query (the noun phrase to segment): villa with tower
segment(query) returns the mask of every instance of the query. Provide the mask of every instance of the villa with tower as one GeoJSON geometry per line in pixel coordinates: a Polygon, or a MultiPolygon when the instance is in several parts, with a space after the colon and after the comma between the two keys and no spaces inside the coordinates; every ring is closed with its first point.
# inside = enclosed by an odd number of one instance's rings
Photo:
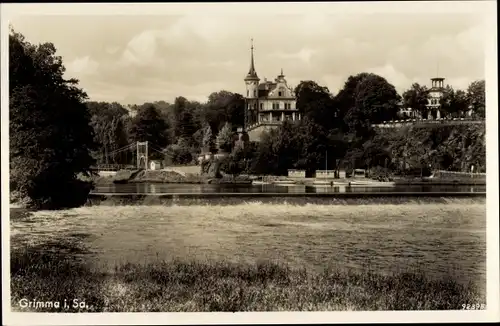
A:
{"type": "Polygon", "coordinates": [[[437,119],[441,119],[441,114],[440,109],[441,105],[440,102],[442,97],[443,97],[445,85],[444,87],[444,78],[437,77],[431,79],[431,87],[428,91],[427,118],[429,120],[437,119]]]}
{"type": "Polygon", "coordinates": [[[244,127],[250,139],[254,141],[259,141],[263,132],[279,126],[283,121],[290,120],[301,120],[301,115],[296,107],[296,98],[293,90],[287,83],[282,68],[280,73],[272,82],[265,79],[261,82],[255,70],[253,40],[252,42],[250,64],[250,68],[247,75],[244,79],[246,87],[245,104],[245,114],[244,127]]]}
{"type": "MultiPolygon", "coordinates": [[[[432,120],[441,118],[440,105],[441,107],[441,99],[443,96],[445,88],[444,83],[444,78],[439,77],[435,78],[431,78],[431,87],[428,91],[428,102],[426,106],[427,110],[427,114],[423,118],[420,112],[412,108],[406,107],[401,107],[399,114],[400,117],[406,117],[412,119],[422,119],[432,120]]],[[[399,104],[402,105],[402,102],[399,104]]]]}

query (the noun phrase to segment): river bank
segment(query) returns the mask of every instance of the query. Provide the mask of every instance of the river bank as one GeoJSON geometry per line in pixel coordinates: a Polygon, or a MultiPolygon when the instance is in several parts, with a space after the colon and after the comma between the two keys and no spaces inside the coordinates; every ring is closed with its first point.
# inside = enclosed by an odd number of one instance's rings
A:
{"type": "MultiPolygon", "coordinates": [[[[334,205],[249,202],[229,205],[195,203],[191,205],[149,206],[96,206],[56,211],[35,211],[13,210],[11,214],[11,275],[12,307],[18,311],[20,298],[35,298],[40,301],[59,300],[76,297],[92,306],[92,311],[205,311],[330,310],[459,309],[464,302],[485,303],[485,249],[486,223],[484,199],[441,199],[433,203],[414,201],[400,205],[365,202],[361,205],[334,205]]],[[[61,311],[51,308],[42,311],[61,311]]]]}
{"type": "Polygon", "coordinates": [[[93,181],[97,184],[126,183],[161,183],[184,184],[227,184],[242,185],[255,184],[259,185],[264,184],[293,185],[318,186],[358,186],[391,187],[401,185],[411,186],[422,185],[486,185],[486,179],[464,178],[455,179],[439,178],[397,178],[392,181],[380,181],[367,178],[345,178],[331,179],[309,178],[291,178],[283,176],[262,176],[240,175],[236,176],[224,175],[220,178],[214,178],[204,175],[188,173],[181,173],[174,171],[166,170],[154,171],[150,170],[146,171],[142,170],[122,170],[117,172],[114,176],[106,176],[96,177],[93,181]]]}
{"type": "Polygon", "coordinates": [[[161,183],[184,184],[251,184],[252,182],[251,178],[247,176],[223,176],[220,178],[215,178],[204,175],[189,173],[181,173],[169,170],[161,170],[157,171],[153,170],[121,170],[112,176],[98,176],[93,181],[97,184],[124,183],[161,183]]]}

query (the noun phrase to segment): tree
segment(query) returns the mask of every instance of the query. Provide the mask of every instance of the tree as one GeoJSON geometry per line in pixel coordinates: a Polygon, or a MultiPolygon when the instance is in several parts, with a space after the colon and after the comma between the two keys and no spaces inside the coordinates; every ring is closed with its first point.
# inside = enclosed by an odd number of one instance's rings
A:
{"type": "Polygon", "coordinates": [[[359,83],[356,92],[356,98],[355,106],[358,110],[362,111],[370,123],[380,123],[384,121],[391,120],[396,117],[399,110],[398,104],[400,100],[400,97],[392,84],[388,83],[386,79],[374,74],[370,74],[359,83]]]}
{"type": "Polygon", "coordinates": [[[454,102],[453,104],[454,108],[453,110],[456,116],[463,116],[468,110],[469,105],[467,95],[465,91],[461,90],[456,90],[454,94],[454,102]]]}
{"type": "Polygon", "coordinates": [[[275,162],[276,173],[282,175],[286,175],[288,169],[292,168],[295,165],[299,158],[299,152],[301,149],[297,143],[298,123],[294,123],[290,121],[285,121],[277,130],[277,131],[270,140],[272,144],[271,147],[272,152],[275,162]]]}
{"type": "Polygon", "coordinates": [[[203,130],[202,149],[205,152],[212,152],[214,145],[214,141],[211,127],[209,126],[211,125],[206,124],[203,130]]]}
{"type": "Polygon", "coordinates": [[[197,123],[194,112],[199,109],[200,104],[196,102],[190,102],[185,98],[181,96],[176,98],[172,109],[173,113],[171,117],[172,121],[172,135],[176,143],[179,138],[192,139],[193,134],[198,130],[200,126],[197,123]]]}
{"type": "Polygon", "coordinates": [[[78,81],[74,79],[64,79],[63,75],[65,70],[61,57],[56,56],[56,47],[51,43],[33,45],[26,41],[23,35],[16,32],[11,28],[9,39],[9,86],[10,96],[9,100],[10,158],[10,171],[11,191],[21,199],[26,200],[28,206],[36,208],[50,209],[72,207],[78,206],[84,203],[92,186],[91,182],[83,181],[78,178],[79,174],[91,176],[90,168],[94,161],[89,152],[96,148],[90,123],[90,115],[84,103],[86,93],[78,87],[78,81]]]}
{"type": "MultiPolygon", "coordinates": [[[[294,133],[295,137],[295,143],[299,147],[298,160],[294,167],[306,170],[306,175],[311,176],[316,169],[325,169],[326,157],[329,148],[329,144],[326,131],[322,126],[315,123],[311,120],[305,118],[297,123],[297,129],[294,133]]],[[[334,152],[331,149],[330,154],[334,152]]]]}
{"type": "Polygon", "coordinates": [[[296,106],[303,117],[307,117],[313,122],[323,127],[327,130],[339,126],[339,121],[340,121],[338,112],[334,104],[334,100],[327,87],[321,86],[315,82],[310,80],[308,81],[301,81],[295,89],[295,93],[297,97],[296,106]]]}
{"type": "Polygon", "coordinates": [[[118,117],[114,117],[111,122],[110,135],[111,141],[111,148],[113,151],[112,157],[113,162],[119,164],[130,163],[124,156],[125,152],[118,151],[125,147],[129,144],[128,141],[128,135],[127,135],[124,123],[124,116],[120,116],[118,117]]]}
{"type": "Polygon", "coordinates": [[[388,144],[384,138],[377,134],[374,138],[367,141],[363,144],[363,152],[362,157],[365,163],[365,167],[369,169],[376,166],[385,167],[386,163],[390,160],[390,156],[387,150],[388,144]]]}
{"type": "Polygon", "coordinates": [[[457,90],[455,91],[452,87],[448,85],[445,89],[442,96],[440,100],[442,115],[455,117],[463,114],[467,111],[468,107],[468,103],[467,96],[465,92],[461,90],[457,90]]]}
{"type": "Polygon", "coordinates": [[[192,149],[188,141],[183,138],[179,138],[178,143],[169,145],[165,150],[166,156],[169,161],[169,163],[174,164],[187,164],[192,163],[193,159],[192,149]]]}
{"type": "Polygon", "coordinates": [[[349,79],[344,87],[348,87],[339,100],[337,101],[350,106],[346,114],[344,119],[349,127],[350,131],[360,136],[367,136],[371,129],[371,125],[394,119],[397,115],[399,108],[398,104],[400,100],[400,97],[392,84],[388,83],[386,79],[380,76],[373,74],[362,73],[349,79]],[[352,89],[353,85],[356,88],[352,89]]]}
{"type": "Polygon", "coordinates": [[[338,117],[344,122],[341,127],[344,132],[348,132],[350,128],[348,123],[351,119],[347,118],[348,112],[354,107],[355,103],[355,95],[357,86],[359,82],[369,75],[368,73],[361,73],[354,76],[349,76],[343,87],[339,92],[334,98],[334,102],[338,113],[338,117]]]}
{"type": "Polygon", "coordinates": [[[467,97],[468,103],[476,115],[482,118],[485,118],[485,80],[479,80],[471,83],[467,90],[467,97]]]}
{"type": "Polygon", "coordinates": [[[244,108],[245,102],[242,95],[223,90],[218,92],[214,92],[209,95],[208,100],[203,110],[203,120],[209,124],[215,132],[216,131],[220,130],[227,121],[233,126],[243,126],[244,122],[244,108]]]}
{"type": "Polygon", "coordinates": [[[127,130],[125,125],[126,117],[128,117],[128,111],[121,105],[115,102],[111,103],[103,102],[87,102],[86,105],[91,116],[91,124],[94,130],[95,140],[99,145],[98,151],[93,154],[98,163],[117,163],[121,164],[128,163],[125,153],[121,152],[117,153],[115,151],[124,147],[128,144],[128,137],[127,130]],[[108,153],[116,153],[112,155],[108,153]]]}
{"type": "Polygon", "coordinates": [[[217,147],[221,150],[225,152],[231,152],[233,147],[233,145],[235,138],[234,132],[232,131],[232,127],[230,123],[226,122],[226,123],[219,132],[216,139],[217,145],[217,147]]]}
{"type": "Polygon", "coordinates": [[[136,116],[133,118],[130,133],[131,140],[141,142],[148,141],[148,148],[151,148],[150,153],[151,158],[156,159],[164,159],[159,151],[166,147],[168,143],[167,132],[167,125],[153,105],[150,105],[145,107],[140,108],[136,116]]]}
{"type": "Polygon", "coordinates": [[[94,116],[94,115],[104,117],[111,119],[115,117],[120,117],[128,114],[128,110],[126,109],[120,104],[116,102],[109,103],[107,102],[103,102],[87,101],[86,105],[91,115],[94,116]]]}
{"type": "Polygon", "coordinates": [[[403,102],[404,107],[408,108],[412,108],[414,111],[419,112],[421,117],[425,117],[427,112],[428,96],[428,90],[426,86],[422,86],[417,83],[413,83],[411,88],[405,91],[402,96],[403,102]]]}

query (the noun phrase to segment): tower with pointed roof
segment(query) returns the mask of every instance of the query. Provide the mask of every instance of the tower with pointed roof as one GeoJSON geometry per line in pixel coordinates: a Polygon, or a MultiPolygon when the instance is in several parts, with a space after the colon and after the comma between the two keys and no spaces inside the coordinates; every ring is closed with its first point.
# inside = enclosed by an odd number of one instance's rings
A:
{"type": "Polygon", "coordinates": [[[250,68],[244,80],[246,85],[245,108],[245,131],[248,133],[251,140],[259,141],[262,132],[269,130],[278,126],[285,120],[300,120],[301,117],[299,112],[296,108],[296,99],[292,88],[288,85],[282,67],[280,74],[275,78],[274,83],[265,79],[261,84],[255,68],[253,40],[252,39],[251,49],[250,68]]]}
{"type": "Polygon", "coordinates": [[[254,57],[254,53],[253,40],[252,38],[251,45],[251,57],[250,68],[248,73],[244,80],[245,80],[247,91],[246,97],[251,99],[252,98],[257,98],[258,85],[260,80],[255,69],[254,57]]]}

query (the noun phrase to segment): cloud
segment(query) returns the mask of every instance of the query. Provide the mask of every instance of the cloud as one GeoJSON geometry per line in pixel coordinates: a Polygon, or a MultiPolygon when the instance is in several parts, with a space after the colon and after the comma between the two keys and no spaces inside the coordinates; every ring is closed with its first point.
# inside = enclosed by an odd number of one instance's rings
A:
{"type": "Polygon", "coordinates": [[[319,51],[308,48],[303,48],[298,51],[299,52],[291,53],[275,52],[270,55],[279,58],[286,59],[294,61],[300,60],[304,63],[308,64],[311,62],[311,58],[319,51]]]}
{"type": "Polygon", "coordinates": [[[235,67],[235,62],[231,60],[226,60],[228,61],[217,61],[209,62],[207,65],[210,67],[227,67],[227,68],[231,67],[235,67]]]}
{"type": "Polygon", "coordinates": [[[105,51],[107,52],[105,53],[112,54],[110,55],[117,53],[119,51],[119,47],[117,46],[109,46],[107,47],[106,47],[105,51]]]}
{"type": "Polygon", "coordinates": [[[391,64],[385,64],[387,65],[367,69],[367,71],[378,75],[384,78],[392,84],[395,85],[397,90],[401,93],[407,85],[411,85],[412,81],[411,79],[407,77],[404,73],[395,69],[391,64]]]}
{"type": "Polygon", "coordinates": [[[384,77],[401,92],[415,82],[427,85],[437,72],[455,87],[465,87],[472,81],[484,77],[484,55],[483,51],[485,31],[480,15],[472,14],[351,14],[340,15],[309,11],[305,14],[283,15],[275,13],[224,13],[141,16],[113,16],[96,18],[89,29],[87,18],[73,19],[52,16],[48,18],[26,19],[22,24],[12,23],[31,43],[53,41],[64,60],[69,74],[81,80],[80,84],[92,99],[133,103],[157,100],[171,101],[178,96],[201,100],[214,91],[223,89],[244,94],[245,86],[243,79],[248,71],[250,60],[250,39],[254,38],[256,70],[260,78],[273,79],[283,69],[290,85],[296,86],[301,80],[314,80],[337,93],[349,76],[363,72],[374,72],[384,77]],[[67,37],[68,30],[77,37],[67,37]]]}
{"type": "Polygon", "coordinates": [[[129,64],[142,66],[152,64],[157,58],[157,33],[154,31],[146,31],[136,36],[129,41],[122,55],[120,62],[122,64],[127,65],[129,64]]]}
{"type": "Polygon", "coordinates": [[[66,63],[66,73],[73,76],[73,77],[95,75],[98,71],[99,63],[91,59],[89,55],[84,57],[80,57],[75,59],[69,63],[66,63]]]}

